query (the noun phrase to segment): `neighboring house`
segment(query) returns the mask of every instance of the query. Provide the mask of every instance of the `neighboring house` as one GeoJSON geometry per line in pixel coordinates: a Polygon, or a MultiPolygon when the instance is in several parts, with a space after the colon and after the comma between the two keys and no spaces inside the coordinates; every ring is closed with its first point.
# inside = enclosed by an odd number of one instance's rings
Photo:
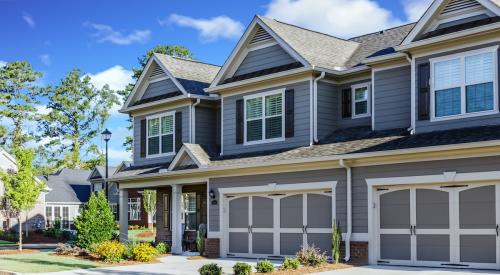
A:
{"type": "MultiPolygon", "coordinates": [[[[26,226],[30,230],[43,229],[45,224],[44,215],[44,208],[45,194],[46,193],[42,192],[34,208],[28,212],[27,218],[23,212],[22,217],[23,230],[26,230],[26,226]]],[[[17,170],[16,161],[14,157],[2,149],[0,147],[0,171],[4,172],[8,172],[10,170],[17,170]]],[[[18,222],[17,218],[10,219],[10,221],[8,217],[3,216],[4,211],[3,213],[0,209],[0,229],[7,230],[13,229],[18,230],[18,222]]],[[[0,179],[0,203],[5,202],[1,199],[5,192],[4,185],[0,179]]],[[[37,178],[34,179],[39,183],[43,182],[37,178]]]]}
{"type": "Polygon", "coordinates": [[[75,217],[79,215],[84,205],[89,200],[91,189],[91,185],[87,180],[91,172],[90,170],[74,169],[66,169],[66,168],[56,173],[44,177],[48,185],[49,191],[45,196],[45,208],[46,226],[53,226],[56,220],[61,220],[61,229],[74,229],[73,224],[75,217]]]}
{"type": "MultiPolygon", "coordinates": [[[[182,253],[185,242],[202,223],[208,226],[207,252],[209,256],[272,258],[294,255],[301,246],[315,245],[330,254],[332,222],[339,222],[343,233],[345,259],[368,257],[371,264],[383,264],[500,269],[500,238],[497,233],[500,222],[500,147],[499,81],[500,0],[435,0],[418,22],[349,39],[341,39],[260,16],[254,18],[222,68],[197,62],[157,54],[153,55],[121,111],[134,118],[134,156],[132,165],[120,167],[111,179],[119,183],[120,205],[128,205],[128,189],[153,188],[158,190],[157,241],[171,242],[173,253],[182,253]]],[[[127,209],[120,208],[120,224],[127,225],[127,209]]],[[[121,226],[121,237],[126,237],[126,226],[121,226]]]]}

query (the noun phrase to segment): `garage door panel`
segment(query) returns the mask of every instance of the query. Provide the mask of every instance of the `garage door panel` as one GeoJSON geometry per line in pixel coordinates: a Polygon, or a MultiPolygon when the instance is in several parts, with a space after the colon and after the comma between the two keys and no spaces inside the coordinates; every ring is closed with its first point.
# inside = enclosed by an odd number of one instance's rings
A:
{"type": "Polygon", "coordinates": [[[308,245],[313,245],[318,248],[319,248],[322,253],[326,253],[326,255],[331,256],[331,239],[332,235],[331,234],[323,233],[308,233],[307,236],[308,245]]]}
{"type": "Polygon", "coordinates": [[[270,198],[254,196],[252,199],[252,226],[255,228],[273,228],[274,217],[273,212],[273,205],[274,201],[270,198]]]}
{"type": "Polygon", "coordinates": [[[485,263],[496,263],[496,235],[460,235],[460,262],[485,263]]]}
{"type": "Polygon", "coordinates": [[[410,190],[397,190],[399,191],[394,191],[380,195],[380,228],[409,228],[410,224],[410,190]]]}
{"type": "Polygon", "coordinates": [[[460,191],[459,196],[459,211],[460,229],[477,229],[496,228],[495,195],[495,186],[491,185],[492,186],[483,186],[460,191]]]}
{"type": "Polygon", "coordinates": [[[307,194],[307,223],[308,227],[313,228],[331,228],[332,224],[332,197],[330,196],[319,194],[307,194]]]}
{"type": "Polygon", "coordinates": [[[236,198],[229,201],[229,228],[247,228],[249,225],[249,197],[243,197],[241,198],[236,198]]]}
{"type": "Polygon", "coordinates": [[[380,254],[382,259],[395,260],[411,260],[411,236],[408,234],[380,234],[380,254]]]}
{"type": "Polygon", "coordinates": [[[297,233],[281,233],[280,236],[280,254],[283,255],[295,255],[297,251],[299,251],[301,248],[303,244],[303,234],[297,233]]]}
{"type": "Polygon", "coordinates": [[[248,233],[234,232],[230,232],[229,235],[229,253],[245,253],[243,254],[249,253],[249,242],[248,233]]]}
{"type": "Polygon", "coordinates": [[[417,261],[435,261],[450,262],[450,235],[418,235],[416,240],[417,244],[417,261]]]}
{"type": "Polygon", "coordinates": [[[253,233],[252,236],[252,253],[255,254],[273,254],[273,237],[274,239],[273,233],[253,233]]]}
{"type": "Polygon", "coordinates": [[[450,217],[449,208],[449,199],[450,195],[448,192],[444,191],[428,189],[416,189],[416,224],[417,228],[430,229],[445,229],[449,228],[450,217]]]}
{"type": "Polygon", "coordinates": [[[303,194],[298,194],[282,198],[280,201],[280,224],[281,228],[300,228],[304,225],[303,222],[303,194]]]}

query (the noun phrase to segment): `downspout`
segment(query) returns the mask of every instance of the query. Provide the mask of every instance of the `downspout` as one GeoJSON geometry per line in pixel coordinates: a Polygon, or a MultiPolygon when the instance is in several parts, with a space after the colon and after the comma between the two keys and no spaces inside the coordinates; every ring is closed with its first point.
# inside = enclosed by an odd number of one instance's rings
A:
{"type": "Polygon", "coordinates": [[[318,143],[318,135],[317,130],[318,126],[317,115],[317,97],[318,81],[324,78],[325,76],[325,72],[321,72],[320,76],[314,79],[313,86],[313,112],[313,124],[314,134],[313,139],[314,143],[318,143]]]}
{"type": "Polygon", "coordinates": [[[340,159],[339,161],[339,165],[344,168],[346,169],[347,183],[347,195],[346,193],[347,199],[347,231],[345,235],[345,257],[344,259],[346,262],[350,260],[350,241],[352,233],[352,176],[351,167],[343,160],[345,159],[340,159]]]}
{"type": "Polygon", "coordinates": [[[314,78],[311,78],[310,81],[310,115],[309,113],[310,119],[310,145],[311,147],[314,143],[314,115],[313,93],[313,86],[314,78]]]}
{"type": "Polygon", "coordinates": [[[416,99],[415,90],[415,72],[416,74],[414,59],[410,53],[405,53],[405,56],[407,60],[411,65],[411,124],[410,128],[406,129],[410,132],[411,135],[415,134],[415,116],[416,116],[415,112],[416,112],[415,108],[416,104],[415,103],[416,99]]]}
{"type": "Polygon", "coordinates": [[[201,101],[202,100],[198,98],[195,103],[192,103],[191,106],[191,127],[190,134],[191,132],[190,139],[190,143],[195,143],[196,131],[196,125],[195,127],[196,119],[196,115],[195,108],[201,101]]]}

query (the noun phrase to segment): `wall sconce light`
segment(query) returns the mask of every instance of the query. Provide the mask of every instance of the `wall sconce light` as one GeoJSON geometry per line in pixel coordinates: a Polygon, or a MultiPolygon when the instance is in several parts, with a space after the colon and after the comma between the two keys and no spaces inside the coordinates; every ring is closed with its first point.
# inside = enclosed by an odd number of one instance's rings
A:
{"type": "Polygon", "coordinates": [[[209,196],[211,199],[215,199],[216,195],[215,197],[215,193],[212,189],[211,191],[210,189],[209,196]]]}

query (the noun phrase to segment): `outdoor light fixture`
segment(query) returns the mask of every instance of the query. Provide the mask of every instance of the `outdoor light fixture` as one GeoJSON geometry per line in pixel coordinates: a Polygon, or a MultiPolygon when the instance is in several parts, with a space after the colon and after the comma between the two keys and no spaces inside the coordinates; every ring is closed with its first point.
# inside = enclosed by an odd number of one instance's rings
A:
{"type": "Polygon", "coordinates": [[[102,139],[104,140],[106,145],[105,146],[106,153],[105,158],[105,166],[106,164],[105,171],[105,194],[107,199],[109,200],[108,195],[108,180],[107,182],[108,176],[108,143],[111,138],[112,133],[106,128],[101,134],[102,139]]]}
{"type": "Polygon", "coordinates": [[[209,196],[211,199],[215,199],[216,195],[215,197],[215,193],[212,189],[211,191],[210,189],[209,196]]]}

